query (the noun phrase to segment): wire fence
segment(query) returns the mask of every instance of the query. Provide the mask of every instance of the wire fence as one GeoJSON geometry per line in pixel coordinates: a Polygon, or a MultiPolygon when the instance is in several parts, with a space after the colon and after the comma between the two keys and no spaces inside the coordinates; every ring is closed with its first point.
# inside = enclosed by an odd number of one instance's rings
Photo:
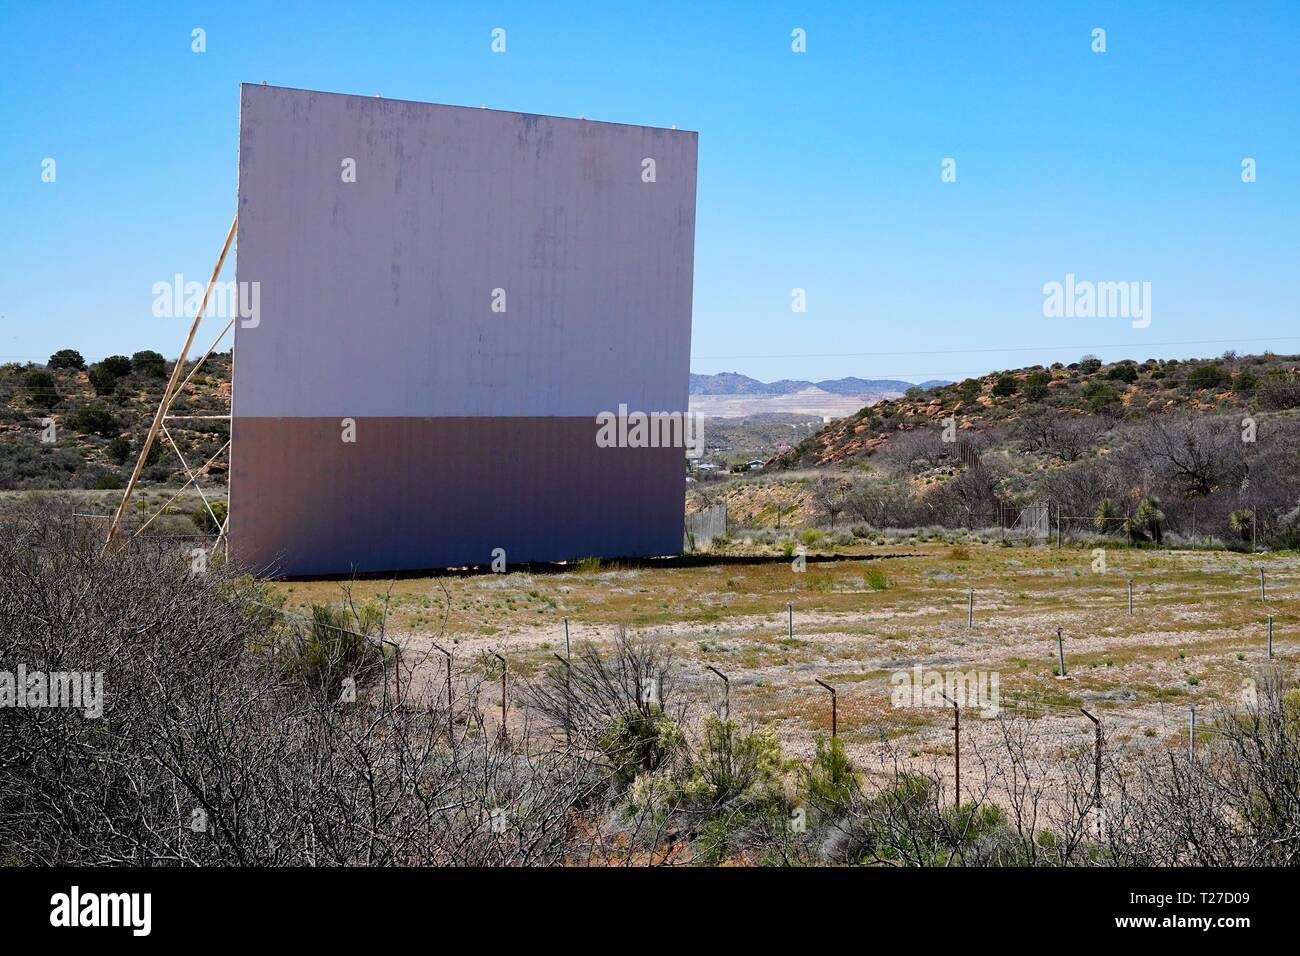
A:
{"type": "Polygon", "coordinates": [[[689,552],[705,547],[714,539],[726,537],[728,530],[728,516],[726,502],[718,504],[687,515],[685,521],[685,534],[684,549],[689,552]]]}
{"type": "MultiPolygon", "coordinates": [[[[1103,755],[1124,760],[1155,749],[1186,753],[1222,735],[1210,701],[1157,701],[1139,706],[1097,695],[1058,693],[1002,695],[994,671],[961,671],[930,664],[896,684],[838,682],[833,673],[814,678],[796,665],[786,686],[802,684],[821,697],[822,706],[801,714],[819,731],[846,738],[862,761],[864,770],[884,780],[910,768],[923,768],[951,782],[955,798],[977,794],[999,803],[1017,798],[1026,767],[1032,767],[1041,784],[1063,794],[1079,782],[1080,768],[1103,755]]],[[[1173,603],[1259,601],[1260,631],[1243,631],[1238,657],[1290,663],[1294,650],[1281,627],[1294,621],[1281,588],[1270,589],[1264,569],[1257,580],[1236,576],[1217,587],[1162,585],[1129,577],[1110,584],[1113,594],[1096,601],[1076,601],[1057,633],[1043,635],[1044,644],[1055,642],[1059,660],[1055,676],[1063,680],[1072,675],[1067,639],[1088,627],[1079,623],[1097,613],[1118,611],[1141,615],[1173,603]]],[[[415,681],[415,673],[435,663],[445,669],[448,718],[455,705],[453,656],[430,641],[447,659],[430,653],[405,655],[402,641],[265,604],[252,602],[257,609],[275,613],[301,635],[323,629],[347,633],[379,650],[383,695],[398,707],[427,707],[442,688],[439,680],[415,681]]],[[[997,606],[984,607],[975,588],[954,592],[954,626],[986,632],[1003,626],[997,606]]],[[[706,663],[697,683],[709,682],[704,700],[713,711],[732,717],[732,676],[706,663]]],[[[500,700],[488,700],[476,718],[482,723],[489,708],[499,708],[503,733],[518,712],[511,686],[516,679],[507,656],[492,652],[500,663],[500,700]]],[[[726,505],[688,517],[688,540],[726,533],[726,505]]],[[[213,540],[211,535],[152,533],[135,538],[124,528],[124,540],[149,544],[213,540]]],[[[790,639],[798,635],[793,602],[782,608],[782,629],[790,639]]],[[[1253,679],[1243,676],[1239,696],[1226,705],[1252,703],[1253,679]]],[[[73,511],[73,519],[103,525],[112,515],[73,511]]],[[[476,660],[467,665],[481,679],[482,663],[476,660]]],[[[766,683],[787,683],[778,675],[764,675],[766,683]]],[[[568,656],[568,622],[565,618],[566,661],[568,656]]]]}

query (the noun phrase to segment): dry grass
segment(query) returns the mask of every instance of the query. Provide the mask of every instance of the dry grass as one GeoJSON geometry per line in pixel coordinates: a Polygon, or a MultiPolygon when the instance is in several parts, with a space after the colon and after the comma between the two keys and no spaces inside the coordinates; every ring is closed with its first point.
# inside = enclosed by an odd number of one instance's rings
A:
{"type": "MultiPolygon", "coordinates": [[[[513,673],[532,673],[564,648],[563,616],[569,617],[572,640],[609,641],[620,625],[670,644],[704,694],[715,691],[707,662],[731,677],[733,713],[775,726],[791,754],[807,755],[815,734],[830,730],[829,695],[812,681],[819,676],[839,689],[839,728],[852,750],[862,751],[881,738],[914,740],[916,752],[935,755],[951,744],[949,711],[896,709],[890,703],[890,675],[920,664],[924,669],[998,672],[1003,700],[1035,700],[1073,737],[1070,711],[1084,705],[1101,714],[1115,736],[1141,742],[1176,740],[1189,703],[1231,699],[1265,659],[1265,614],[1274,614],[1275,652],[1286,667],[1300,658],[1297,605],[1300,557],[1110,548],[1105,575],[1092,572],[1092,551],[964,545],[960,550],[940,543],[906,547],[866,548],[825,563],[810,559],[805,574],[779,558],[691,567],[667,561],[608,567],[354,582],[354,599],[389,600],[389,634],[406,643],[416,661],[440,632],[468,658],[492,647],[510,658],[513,673]],[[1057,677],[1056,627],[1064,633],[1068,678],[1057,677]],[[966,589],[975,589],[975,626],[966,628],[966,589]],[[1268,606],[1259,601],[1258,568],[1267,569],[1268,606]],[[1126,581],[1134,580],[1137,613],[1128,615],[1126,581]],[[788,634],[786,602],[794,604],[794,638],[788,634]]],[[[339,598],[336,580],[278,583],[292,610],[339,598]]],[[[1079,716],[1078,738],[1086,743],[1089,728],[1079,716]]],[[[970,734],[982,733],[972,712],[970,734]]]]}

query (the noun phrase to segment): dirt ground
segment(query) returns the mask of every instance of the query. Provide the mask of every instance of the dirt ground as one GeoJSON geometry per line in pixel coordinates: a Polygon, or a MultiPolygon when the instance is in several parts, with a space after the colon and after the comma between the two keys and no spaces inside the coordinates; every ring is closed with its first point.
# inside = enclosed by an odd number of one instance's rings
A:
{"type": "MultiPolygon", "coordinates": [[[[722,685],[706,663],[729,675],[731,715],[775,728],[789,756],[808,758],[818,734],[831,732],[831,696],[814,678],[836,687],[837,731],[860,766],[880,765],[887,752],[946,768],[953,755],[953,715],[950,706],[894,706],[893,675],[980,671],[998,678],[1000,712],[1030,716],[1034,741],[1046,760],[1064,762],[1092,747],[1093,729],[1080,707],[1102,719],[1109,747],[1187,746],[1189,705],[1197,704],[1202,728],[1211,732],[1216,703],[1237,703],[1262,667],[1293,668],[1300,655],[1297,608],[1300,556],[1108,548],[1103,562],[1093,549],[926,543],[892,547],[851,547],[835,555],[811,555],[801,573],[783,556],[552,566],[539,570],[351,581],[353,599],[388,603],[388,636],[403,645],[409,693],[441,693],[445,672],[431,640],[453,650],[459,668],[494,669],[484,655],[494,651],[508,659],[512,680],[535,674],[565,650],[564,618],[568,617],[571,642],[609,643],[620,629],[666,644],[682,666],[682,684],[702,709],[721,707],[722,685]],[[1061,629],[1067,676],[1058,676],[1057,628],[1061,629]],[[1268,662],[1266,619],[1274,620],[1274,661],[1268,662]],[[967,623],[970,590],[974,591],[973,625],[967,623]],[[1128,580],[1133,581],[1134,611],[1128,611],[1128,580]],[[1259,570],[1265,570],[1265,600],[1261,600],[1259,570]]],[[[970,705],[962,711],[962,758],[971,767],[1004,728],[970,705]]],[[[316,580],[277,583],[291,611],[340,600],[343,582],[316,580]]],[[[490,684],[483,706],[500,707],[499,686],[490,684]]],[[[512,706],[511,721],[524,719],[512,706]]]]}

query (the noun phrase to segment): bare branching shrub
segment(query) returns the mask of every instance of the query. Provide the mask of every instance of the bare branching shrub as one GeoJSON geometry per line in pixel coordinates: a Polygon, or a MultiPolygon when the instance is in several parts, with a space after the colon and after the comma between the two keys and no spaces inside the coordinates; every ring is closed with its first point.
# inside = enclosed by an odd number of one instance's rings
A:
{"type": "Polygon", "coordinates": [[[664,645],[619,634],[610,647],[586,646],[521,689],[532,716],[510,739],[489,732],[480,693],[487,676],[474,669],[456,674],[452,695],[414,695],[404,661],[385,643],[383,609],[321,612],[302,622],[280,612],[261,586],[227,566],[192,574],[188,555],[147,543],[111,549],[40,507],[19,509],[0,520],[0,673],[103,673],[100,707],[0,707],[0,862],[40,865],[521,865],[827,862],[893,866],[1294,865],[1300,858],[1300,698],[1278,671],[1259,675],[1248,703],[1205,722],[1195,750],[1105,747],[1099,788],[1090,727],[1003,714],[963,744],[960,803],[947,756],[921,756],[883,734],[869,765],[850,761],[839,740],[821,739],[807,767],[787,762],[772,731],[698,713],[664,645]]]}
{"type": "MultiPolygon", "coordinates": [[[[238,865],[555,864],[578,856],[576,813],[604,783],[590,767],[556,752],[517,752],[492,744],[479,721],[463,722],[454,750],[447,741],[447,712],[429,703],[400,705],[382,678],[373,686],[362,677],[354,701],[305,688],[298,654],[286,654],[258,586],[225,567],[191,575],[188,556],[149,544],[108,550],[44,510],[25,510],[5,518],[0,538],[0,670],[103,672],[103,713],[94,719],[67,707],[0,709],[0,860],[31,864],[238,865]]],[[[346,660],[330,651],[329,668],[347,669],[346,660]]],[[[473,688],[455,706],[469,710],[473,688]]]]}
{"type": "Polygon", "coordinates": [[[680,744],[685,705],[677,700],[676,672],[671,651],[650,640],[630,638],[620,628],[611,652],[603,652],[593,644],[580,644],[571,660],[548,667],[542,679],[525,690],[532,708],[564,732],[576,747],[603,755],[617,788],[626,789],[641,774],[652,773],[667,764],[680,744]]]}

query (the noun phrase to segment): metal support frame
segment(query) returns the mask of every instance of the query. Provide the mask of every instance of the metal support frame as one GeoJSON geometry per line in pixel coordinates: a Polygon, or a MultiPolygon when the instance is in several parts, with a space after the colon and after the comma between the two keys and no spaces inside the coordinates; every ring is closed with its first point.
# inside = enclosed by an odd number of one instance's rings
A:
{"type": "Polygon", "coordinates": [[[212,292],[220,276],[226,259],[237,233],[238,219],[237,214],[233,219],[200,304],[166,386],[149,430],[139,452],[138,458],[106,536],[105,547],[112,543],[121,528],[130,501],[154,443],[161,433],[176,454],[188,479],[179,492],[145,521],[131,537],[138,535],[193,483],[217,527],[218,532],[210,553],[214,553],[226,538],[230,518],[220,523],[198,481],[209,469],[216,459],[230,447],[230,440],[196,472],[190,468],[165,426],[167,419],[221,419],[230,420],[231,416],[169,415],[171,405],[234,325],[234,316],[182,381],[181,377],[191,347],[208,306],[212,292]]]}

